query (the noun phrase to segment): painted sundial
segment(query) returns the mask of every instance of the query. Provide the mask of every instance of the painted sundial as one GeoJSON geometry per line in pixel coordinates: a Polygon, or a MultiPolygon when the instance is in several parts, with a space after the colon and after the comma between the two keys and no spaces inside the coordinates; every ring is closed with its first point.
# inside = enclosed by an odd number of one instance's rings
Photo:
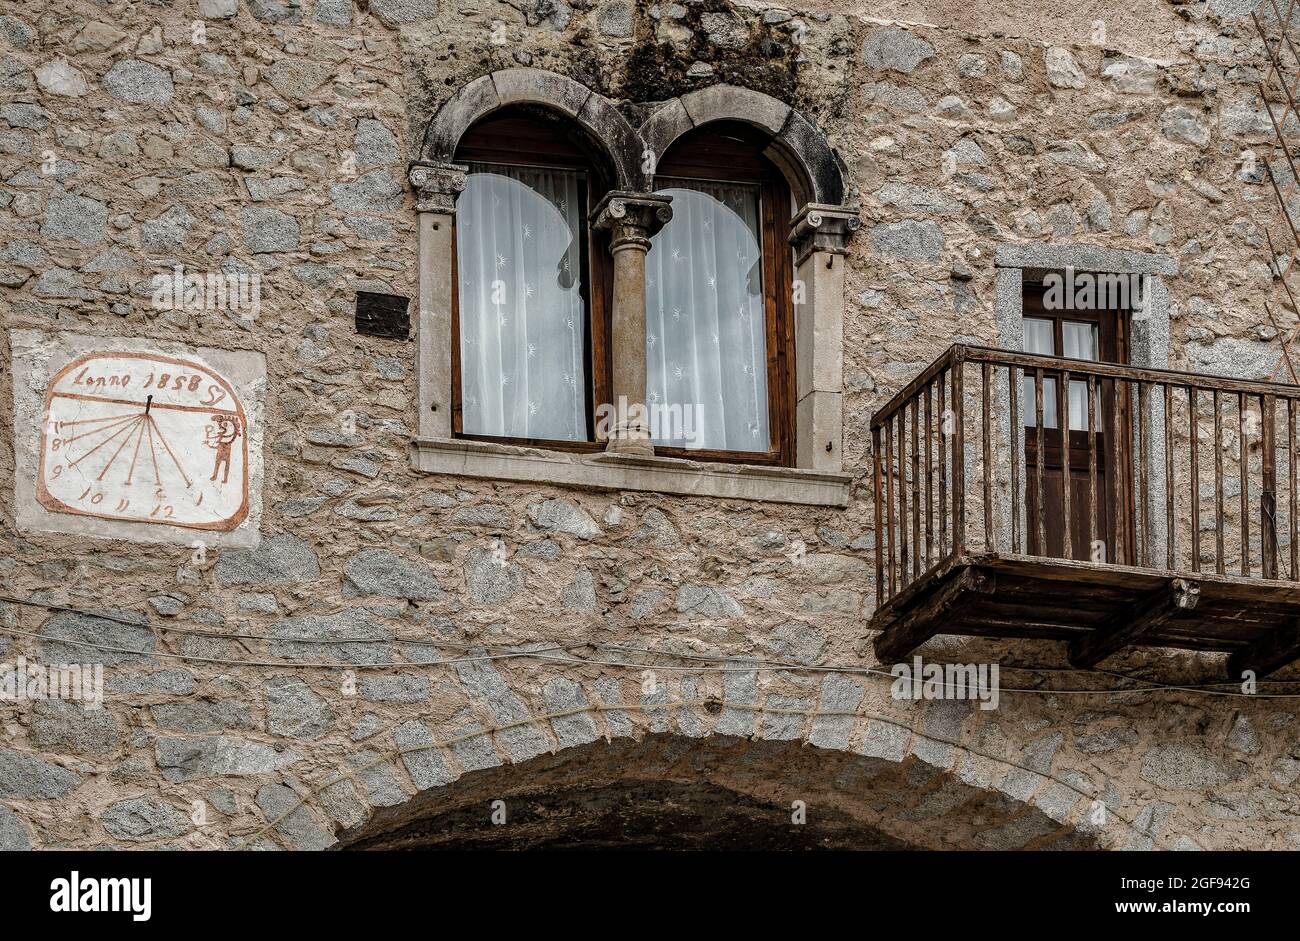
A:
{"type": "Polygon", "coordinates": [[[249,430],[246,413],[231,383],[207,366],[190,360],[136,352],[94,352],[78,357],[54,375],[45,393],[36,499],[50,512],[223,532],[235,529],[248,514],[249,430]]]}

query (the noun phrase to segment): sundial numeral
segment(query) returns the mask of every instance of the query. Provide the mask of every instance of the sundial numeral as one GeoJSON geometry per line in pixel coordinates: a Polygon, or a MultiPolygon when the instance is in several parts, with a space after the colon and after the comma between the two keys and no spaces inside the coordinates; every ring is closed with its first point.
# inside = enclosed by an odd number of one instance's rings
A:
{"type": "Polygon", "coordinates": [[[226,392],[218,386],[211,383],[208,387],[208,395],[206,399],[202,400],[199,404],[205,407],[210,407],[217,404],[226,398],[226,392]]]}
{"type": "Polygon", "coordinates": [[[129,506],[131,500],[123,498],[124,499],[119,499],[116,509],[116,512],[122,512],[126,510],[129,506]]]}

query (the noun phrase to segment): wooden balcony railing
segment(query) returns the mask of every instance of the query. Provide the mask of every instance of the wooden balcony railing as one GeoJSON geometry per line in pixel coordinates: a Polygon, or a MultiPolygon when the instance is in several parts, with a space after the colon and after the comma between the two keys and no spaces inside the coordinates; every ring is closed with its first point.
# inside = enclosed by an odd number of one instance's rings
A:
{"type": "Polygon", "coordinates": [[[955,557],[986,555],[1049,558],[1167,573],[1209,573],[1243,579],[1297,581],[1297,420],[1300,387],[956,345],[899,392],[872,420],[875,486],[877,599],[880,608],[955,557]]]}

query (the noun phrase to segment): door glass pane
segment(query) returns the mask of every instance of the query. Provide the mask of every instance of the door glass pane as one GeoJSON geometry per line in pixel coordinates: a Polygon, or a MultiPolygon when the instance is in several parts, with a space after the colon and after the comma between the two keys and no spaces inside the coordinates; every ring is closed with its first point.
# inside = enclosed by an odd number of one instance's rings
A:
{"type": "Polygon", "coordinates": [[[1024,342],[1025,352],[1033,354],[1051,356],[1056,354],[1054,340],[1053,322],[1050,320],[1026,317],[1023,322],[1024,326],[1024,342]]]}
{"type": "MultiPolygon", "coordinates": [[[[1092,361],[1099,361],[1099,330],[1097,324],[1068,321],[1062,321],[1064,357],[1092,361]]],[[[1087,404],[1087,382],[1072,379],[1070,383],[1069,422],[1071,430],[1086,431],[1088,427],[1087,404]]],[[[1094,410],[1096,424],[1100,425],[1099,413],[1094,410]]]]}
{"type": "Polygon", "coordinates": [[[582,174],[573,171],[472,163],[468,184],[456,207],[459,323],[463,433],[552,440],[587,440],[586,313],[582,292],[581,240],[586,236],[581,208],[582,174]]]}
{"type": "Polygon", "coordinates": [[[647,392],[653,440],[656,445],[747,452],[770,451],[766,354],[766,328],[758,187],[662,177],[659,192],[672,197],[673,219],[653,238],[646,269],[647,333],[647,392]]]}
{"type": "MultiPolygon", "coordinates": [[[[1055,356],[1054,322],[1050,320],[1026,317],[1023,321],[1024,346],[1027,353],[1049,356],[1055,356]]],[[[1045,377],[1043,392],[1043,428],[1057,428],[1056,379],[1045,377]]],[[[1027,373],[1023,378],[1022,392],[1024,405],[1025,426],[1036,427],[1035,378],[1027,373]]]]}
{"type": "Polygon", "coordinates": [[[1099,361],[1099,337],[1097,324],[1068,321],[1062,321],[1063,355],[1068,358],[1095,361],[1099,361]]]}

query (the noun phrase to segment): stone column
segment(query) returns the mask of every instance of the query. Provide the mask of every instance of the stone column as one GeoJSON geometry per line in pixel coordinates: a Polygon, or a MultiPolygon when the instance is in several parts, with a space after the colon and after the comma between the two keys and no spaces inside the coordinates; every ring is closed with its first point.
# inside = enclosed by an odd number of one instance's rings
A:
{"type": "Polygon", "coordinates": [[[861,223],[854,207],[805,204],[792,221],[790,238],[795,257],[794,308],[795,312],[796,392],[796,461],[797,467],[829,471],[842,470],[843,308],[845,255],[849,238],[861,223]]]}
{"type": "Polygon", "coordinates": [[[454,286],[452,282],[453,226],[456,197],[466,188],[468,167],[462,165],[420,163],[411,165],[409,181],[416,191],[419,232],[419,298],[417,331],[418,435],[420,439],[452,438],[452,339],[451,316],[454,286]]]}
{"type": "Polygon", "coordinates": [[[670,196],[614,191],[606,194],[590,215],[592,228],[610,230],[613,273],[612,328],[610,341],[612,364],[611,404],[616,410],[616,420],[610,431],[606,447],[608,452],[637,456],[653,455],[646,403],[646,321],[645,260],[652,236],[671,219],[670,196]]]}

